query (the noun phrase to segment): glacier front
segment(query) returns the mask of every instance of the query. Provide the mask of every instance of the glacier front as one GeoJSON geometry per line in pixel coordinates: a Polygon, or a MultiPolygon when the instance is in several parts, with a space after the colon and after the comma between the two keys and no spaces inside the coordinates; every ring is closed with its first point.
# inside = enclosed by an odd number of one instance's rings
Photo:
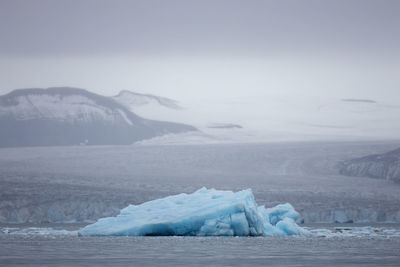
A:
{"type": "Polygon", "coordinates": [[[85,236],[170,236],[174,235],[181,236],[272,236],[295,235],[310,235],[309,231],[298,226],[295,221],[299,215],[290,204],[283,204],[270,208],[258,206],[250,189],[236,192],[202,188],[191,194],[184,193],[146,202],[140,205],[130,205],[122,210],[118,216],[103,218],[81,229],[78,235],[85,236]]]}

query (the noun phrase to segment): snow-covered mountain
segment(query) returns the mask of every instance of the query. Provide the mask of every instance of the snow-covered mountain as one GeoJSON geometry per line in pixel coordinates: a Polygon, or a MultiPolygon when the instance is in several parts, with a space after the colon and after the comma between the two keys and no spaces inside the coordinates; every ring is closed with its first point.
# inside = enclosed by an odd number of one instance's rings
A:
{"type": "Polygon", "coordinates": [[[242,130],[243,126],[229,121],[234,121],[237,119],[229,117],[227,123],[225,114],[219,114],[226,108],[220,103],[215,103],[209,100],[205,101],[201,100],[194,102],[185,102],[185,107],[181,106],[179,102],[173,99],[149,94],[144,94],[123,90],[117,95],[113,97],[116,101],[125,106],[126,108],[144,118],[165,121],[194,125],[199,131],[184,132],[177,134],[173,133],[137,142],[137,144],[145,145],[176,144],[210,144],[230,142],[248,142],[249,133],[242,130]]]}
{"type": "Polygon", "coordinates": [[[244,96],[240,97],[215,95],[214,97],[204,97],[200,95],[195,99],[187,99],[183,102],[185,107],[181,110],[165,109],[165,111],[155,113],[153,108],[146,109],[146,106],[138,107],[136,112],[143,117],[151,119],[159,119],[195,125],[201,132],[166,135],[149,140],[144,140],[141,144],[165,144],[244,143],[276,142],[291,141],[346,140],[350,141],[359,140],[397,140],[400,135],[400,103],[398,99],[369,99],[362,96],[358,98],[323,96],[290,95],[270,94],[266,93],[258,96],[244,96]],[[215,125],[237,125],[241,127],[215,127],[215,125]]]}
{"type": "MultiPolygon", "coordinates": [[[[167,121],[182,124],[193,125],[199,131],[170,131],[165,135],[157,134],[153,139],[143,138],[134,142],[138,144],[156,145],[163,144],[203,144],[226,143],[249,143],[316,140],[374,140],[397,139],[400,133],[400,125],[398,121],[400,113],[400,103],[397,99],[389,100],[383,100],[363,98],[351,98],[343,96],[332,97],[318,96],[305,96],[299,95],[293,96],[265,93],[264,95],[235,97],[227,95],[221,96],[205,97],[200,94],[194,98],[188,98],[182,95],[182,105],[174,99],[148,94],[144,94],[123,90],[118,95],[107,97],[125,110],[124,114],[128,111],[148,120],[167,121]]],[[[32,108],[29,112],[19,112],[18,116],[24,118],[36,113],[36,109],[32,108]]],[[[55,116],[59,113],[55,110],[50,116],[55,116]]],[[[46,110],[41,110],[41,115],[46,114],[46,110]]],[[[85,105],[85,109],[93,108],[89,105],[85,105]]],[[[75,109],[67,108],[68,112],[75,109]]],[[[63,116],[70,113],[62,112],[63,116]]],[[[69,116],[76,119],[74,115],[69,116]]]]}
{"type": "Polygon", "coordinates": [[[196,130],[194,127],[182,124],[149,120],[139,117],[112,98],[94,94],[83,89],[64,87],[55,87],[44,89],[37,88],[29,89],[19,89],[0,97],[0,146],[4,147],[9,146],[63,145],[90,144],[130,144],[136,141],[171,133],[177,133],[196,130]]]}
{"type": "Polygon", "coordinates": [[[180,105],[178,101],[169,98],[148,94],[142,94],[125,90],[123,90],[117,95],[111,97],[116,101],[125,107],[132,112],[144,118],[148,119],[174,122],[193,125],[200,127],[195,116],[191,110],[184,108],[180,105]]]}
{"type": "Polygon", "coordinates": [[[117,101],[121,104],[125,106],[129,109],[134,109],[139,107],[146,106],[150,105],[156,107],[161,107],[178,110],[183,108],[179,105],[178,101],[164,97],[148,94],[142,94],[126,90],[122,90],[119,94],[113,97],[117,101]]]}

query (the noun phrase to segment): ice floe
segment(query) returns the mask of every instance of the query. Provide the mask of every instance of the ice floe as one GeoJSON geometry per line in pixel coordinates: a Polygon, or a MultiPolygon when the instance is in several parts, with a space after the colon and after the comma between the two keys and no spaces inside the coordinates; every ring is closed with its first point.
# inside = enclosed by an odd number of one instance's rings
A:
{"type": "Polygon", "coordinates": [[[79,235],[86,236],[166,236],[170,235],[189,236],[273,236],[296,235],[310,235],[309,231],[298,226],[295,221],[299,215],[290,204],[282,204],[272,208],[266,208],[262,206],[258,206],[250,189],[236,192],[203,188],[191,194],[184,193],[147,202],[140,205],[130,205],[122,210],[118,216],[103,218],[92,224],[85,227],[79,231],[79,235]]]}
{"type": "Polygon", "coordinates": [[[3,227],[1,228],[0,229],[0,234],[19,235],[29,235],[38,236],[36,235],[44,236],[65,235],[67,235],[76,236],[78,231],[71,231],[63,229],[54,229],[50,227],[21,227],[23,228],[17,227],[3,227]]]}

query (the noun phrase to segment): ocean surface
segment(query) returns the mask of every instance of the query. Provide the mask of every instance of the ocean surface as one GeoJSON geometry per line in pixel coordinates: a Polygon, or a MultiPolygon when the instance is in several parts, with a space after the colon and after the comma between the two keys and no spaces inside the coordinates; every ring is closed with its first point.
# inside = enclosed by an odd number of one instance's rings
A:
{"type": "Polygon", "coordinates": [[[0,230],[0,266],[7,266],[167,266],[334,266],[400,266],[400,224],[376,224],[369,227],[362,225],[314,224],[305,226],[313,232],[313,237],[290,236],[286,237],[81,237],[77,236],[77,230],[83,225],[53,224],[44,226],[31,225],[1,225],[0,230]]]}

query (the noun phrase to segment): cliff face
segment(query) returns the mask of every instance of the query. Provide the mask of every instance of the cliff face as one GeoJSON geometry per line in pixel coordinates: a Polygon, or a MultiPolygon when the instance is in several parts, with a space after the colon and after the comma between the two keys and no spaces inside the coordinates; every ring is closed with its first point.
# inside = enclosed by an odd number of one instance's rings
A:
{"type": "Polygon", "coordinates": [[[383,154],[371,155],[346,161],[341,163],[339,167],[340,174],[351,176],[362,176],[374,178],[391,180],[396,182],[400,182],[400,148],[383,154]]]}

